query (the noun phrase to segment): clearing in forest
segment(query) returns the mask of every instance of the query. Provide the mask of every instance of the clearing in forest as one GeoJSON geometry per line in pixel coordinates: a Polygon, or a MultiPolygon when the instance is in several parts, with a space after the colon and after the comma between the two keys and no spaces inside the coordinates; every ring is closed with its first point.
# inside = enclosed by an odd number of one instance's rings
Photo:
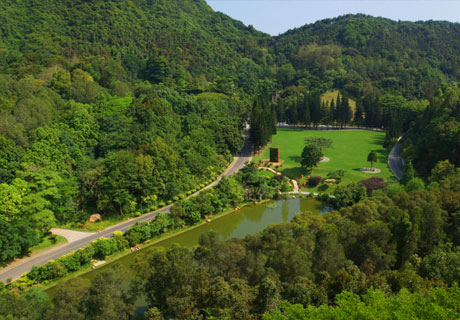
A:
{"type": "MultiPolygon", "coordinates": [[[[292,129],[278,129],[277,134],[272,137],[272,143],[267,146],[261,154],[253,158],[254,162],[269,158],[269,147],[280,147],[280,159],[284,161],[283,165],[277,169],[291,178],[300,178],[302,174],[305,177],[299,181],[302,183],[307,181],[307,176],[320,176],[325,178],[328,173],[338,170],[344,170],[345,174],[342,184],[360,181],[375,176],[385,178],[391,177],[392,174],[387,164],[387,155],[382,145],[385,137],[385,133],[365,130],[314,130],[292,129]],[[331,160],[327,162],[321,162],[313,169],[312,173],[306,174],[300,164],[300,155],[305,145],[305,138],[313,136],[328,138],[332,140],[333,144],[332,148],[324,150],[324,156],[331,160]],[[370,151],[376,152],[378,157],[378,162],[374,163],[374,167],[382,171],[376,174],[370,174],[359,171],[362,168],[368,166],[367,157],[370,151]]],[[[330,187],[328,192],[332,191],[333,187],[330,187]]]]}

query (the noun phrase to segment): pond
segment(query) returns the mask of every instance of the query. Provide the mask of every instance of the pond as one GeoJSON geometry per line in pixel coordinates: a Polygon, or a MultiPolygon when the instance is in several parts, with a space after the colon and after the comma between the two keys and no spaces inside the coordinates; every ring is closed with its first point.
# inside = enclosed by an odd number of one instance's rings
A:
{"type": "MultiPolygon", "coordinates": [[[[301,212],[310,211],[314,213],[321,214],[331,209],[316,199],[305,199],[295,198],[297,199],[272,201],[259,205],[248,206],[214,220],[211,223],[202,225],[171,237],[159,242],[151,246],[161,246],[167,248],[171,247],[175,243],[190,248],[198,244],[199,238],[201,234],[211,231],[217,232],[222,240],[227,240],[233,238],[243,238],[247,235],[257,233],[272,224],[284,222],[289,222],[296,215],[301,212]]],[[[81,278],[91,280],[99,273],[112,267],[114,263],[119,263],[127,267],[131,266],[135,261],[136,256],[144,251],[141,250],[125,256],[113,262],[98,268],[92,271],[78,276],[81,278]]],[[[57,287],[51,287],[45,291],[52,297],[55,293],[57,287]]],[[[139,312],[145,304],[141,298],[138,302],[139,312]]],[[[127,276],[129,281],[130,274],[127,276]]]]}

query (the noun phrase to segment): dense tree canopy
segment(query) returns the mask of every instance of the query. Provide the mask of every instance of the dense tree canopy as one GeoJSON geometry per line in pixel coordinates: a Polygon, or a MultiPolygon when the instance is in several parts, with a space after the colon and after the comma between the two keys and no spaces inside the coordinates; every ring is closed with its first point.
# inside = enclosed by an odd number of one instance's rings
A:
{"type": "MultiPolygon", "coordinates": [[[[272,198],[291,188],[284,176],[260,177],[254,164],[193,199],[184,199],[216,176],[243,146],[243,123],[250,123],[250,139],[256,152],[267,144],[279,123],[318,128],[342,128],[350,124],[386,130],[385,147],[391,147],[402,134],[407,169],[402,183],[372,179],[336,188],[331,203],[336,210],[317,217],[305,211],[289,223],[271,226],[257,235],[221,242],[212,234],[202,235],[199,246],[191,250],[178,247],[147,252],[136,268],[138,278],[129,292],[122,286],[122,269],[98,275],[91,283],[75,281],[62,285],[52,302],[41,292],[33,289],[22,294],[0,287],[0,317],[8,319],[102,319],[129,318],[134,308],[134,296],[143,295],[150,306],[146,314],[151,319],[257,319],[314,318],[336,315],[374,315],[382,317],[400,307],[409,316],[458,317],[458,269],[460,238],[460,126],[460,92],[456,83],[460,80],[460,24],[444,22],[401,22],[361,15],[349,15],[321,21],[271,37],[211,9],[204,0],[121,0],[113,1],[28,0],[0,2],[0,264],[26,254],[56,225],[82,227],[92,213],[100,213],[104,219],[135,216],[176,201],[170,216],[161,215],[151,224],[137,224],[123,236],[99,240],[71,257],[33,269],[29,277],[38,282],[59,278],[96,258],[101,259],[119,250],[159,235],[172,226],[193,225],[208,214],[220,212],[238,204],[272,198]],[[330,101],[322,101],[323,93],[336,90],[340,93],[330,101]]],[[[308,169],[320,160],[321,146],[301,155],[308,169]]]]}

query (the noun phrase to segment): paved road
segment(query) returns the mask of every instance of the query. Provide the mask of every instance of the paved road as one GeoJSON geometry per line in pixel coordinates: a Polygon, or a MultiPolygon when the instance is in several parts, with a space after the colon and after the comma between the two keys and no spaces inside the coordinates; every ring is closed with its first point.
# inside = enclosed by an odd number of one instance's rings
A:
{"type": "MultiPolygon", "coordinates": [[[[18,279],[21,275],[31,270],[33,266],[37,266],[45,264],[50,260],[54,260],[62,256],[72,252],[84,246],[101,237],[112,237],[114,231],[126,231],[137,222],[144,222],[152,220],[161,212],[169,213],[172,205],[169,205],[165,207],[139,217],[115,225],[97,233],[88,233],[87,237],[49,250],[34,256],[22,259],[1,270],[0,271],[0,281],[6,282],[6,280],[10,278],[14,280],[18,279]]],[[[248,137],[246,133],[244,146],[240,154],[234,158],[233,162],[229,166],[222,175],[204,189],[210,188],[216,185],[223,176],[227,177],[235,173],[239,170],[244,167],[246,163],[252,159],[251,150],[248,137]]],[[[196,192],[193,196],[197,194],[203,190],[196,192]]]]}
{"type": "Polygon", "coordinates": [[[363,130],[381,132],[385,132],[385,130],[384,129],[369,127],[346,126],[342,127],[328,126],[324,125],[320,125],[316,128],[311,126],[306,127],[305,125],[296,125],[282,124],[278,123],[277,128],[295,129],[300,130],[312,130],[331,131],[338,130],[336,131],[357,130],[363,130]]]}
{"type": "Polygon", "coordinates": [[[400,138],[391,151],[388,158],[388,164],[390,168],[393,173],[398,179],[399,180],[401,180],[403,176],[405,166],[404,161],[402,157],[402,147],[400,138]]]}

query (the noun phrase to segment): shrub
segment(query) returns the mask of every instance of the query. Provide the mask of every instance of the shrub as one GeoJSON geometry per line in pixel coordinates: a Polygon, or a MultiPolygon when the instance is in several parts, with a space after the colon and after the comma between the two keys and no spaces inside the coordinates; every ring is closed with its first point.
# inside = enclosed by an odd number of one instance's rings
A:
{"type": "Polygon", "coordinates": [[[111,238],[110,239],[102,238],[97,240],[93,241],[92,246],[94,248],[95,254],[94,252],[94,257],[102,260],[103,259],[107,256],[112,254],[117,251],[118,248],[115,239],[111,238]]]}
{"type": "Polygon", "coordinates": [[[95,248],[91,245],[84,248],[77,251],[77,252],[79,255],[80,264],[83,266],[84,265],[91,263],[91,260],[95,254],[95,248]]]}
{"type": "Polygon", "coordinates": [[[80,257],[79,258],[80,255],[78,251],[76,252],[59,258],[59,262],[63,264],[68,271],[76,271],[80,269],[81,268],[80,257]]]}
{"type": "Polygon", "coordinates": [[[335,179],[336,181],[336,183],[340,183],[342,180],[345,174],[345,171],[343,170],[336,170],[338,171],[333,171],[328,173],[327,176],[328,179],[335,179]]]}
{"type": "Polygon", "coordinates": [[[129,245],[129,246],[133,247],[140,243],[141,243],[141,234],[138,232],[132,231],[134,232],[130,232],[125,235],[125,239],[126,239],[129,245]]]}
{"type": "Polygon", "coordinates": [[[159,203],[159,207],[161,208],[165,206],[166,205],[165,202],[164,203],[163,201],[159,203]]]}
{"type": "Polygon", "coordinates": [[[312,187],[314,187],[318,185],[322,180],[322,177],[320,176],[311,176],[308,181],[308,185],[312,187]]]}
{"type": "Polygon", "coordinates": [[[352,183],[344,186],[339,185],[334,191],[335,198],[330,201],[336,209],[347,206],[349,206],[361,200],[366,198],[366,188],[356,183],[352,183]]]}
{"type": "Polygon", "coordinates": [[[145,222],[141,222],[140,224],[139,222],[134,225],[128,230],[126,232],[125,237],[131,246],[134,246],[151,238],[151,231],[149,223],[145,222]]]}
{"type": "Polygon", "coordinates": [[[174,222],[170,215],[169,215],[165,213],[159,213],[154,221],[150,222],[150,230],[152,237],[157,236],[166,232],[173,227],[174,227],[174,222]]]}
{"type": "Polygon", "coordinates": [[[176,202],[180,199],[179,198],[178,196],[174,196],[172,200],[175,202],[176,202]]]}
{"type": "Polygon", "coordinates": [[[381,190],[385,191],[386,190],[386,186],[384,182],[384,179],[379,177],[372,177],[365,180],[360,181],[358,184],[365,187],[366,188],[367,196],[371,196],[374,190],[381,190]]]}
{"type": "Polygon", "coordinates": [[[121,231],[115,231],[113,235],[114,238],[117,243],[118,250],[119,249],[120,249],[128,247],[129,245],[128,241],[123,237],[123,232],[121,231]]]}
{"type": "Polygon", "coordinates": [[[49,262],[41,266],[34,266],[30,272],[27,275],[28,278],[35,281],[39,283],[49,280],[57,279],[64,276],[67,272],[67,270],[63,264],[55,261],[51,259],[49,262]]]}
{"type": "Polygon", "coordinates": [[[201,221],[201,215],[199,211],[193,211],[188,214],[187,215],[184,219],[187,225],[193,225],[201,221]]]}
{"type": "Polygon", "coordinates": [[[426,188],[425,187],[423,180],[419,178],[413,178],[415,179],[411,179],[406,185],[406,191],[410,192],[413,191],[422,191],[426,188]]]}

